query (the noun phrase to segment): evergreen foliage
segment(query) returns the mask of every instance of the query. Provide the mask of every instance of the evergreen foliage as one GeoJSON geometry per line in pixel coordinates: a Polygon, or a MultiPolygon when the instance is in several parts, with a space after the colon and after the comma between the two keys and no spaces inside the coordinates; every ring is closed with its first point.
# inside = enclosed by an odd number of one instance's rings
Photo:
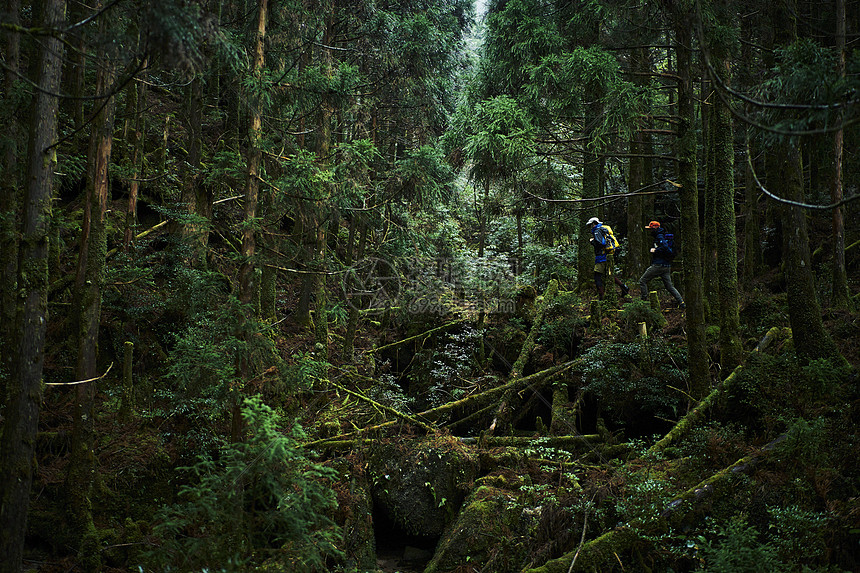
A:
{"type": "Polygon", "coordinates": [[[280,417],[257,397],[245,399],[242,411],[249,430],[247,441],[222,445],[216,455],[203,454],[193,466],[178,469],[189,473],[188,482],[179,489],[180,501],[159,511],[154,532],[158,539],[158,546],[146,555],[147,566],[159,571],[214,571],[237,572],[272,564],[298,572],[318,571],[328,556],[337,556],[338,529],[329,516],[336,505],[329,483],[337,477],[334,471],[312,461],[299,445],[306,438],[300,426],[282,427],[280,417]]]}

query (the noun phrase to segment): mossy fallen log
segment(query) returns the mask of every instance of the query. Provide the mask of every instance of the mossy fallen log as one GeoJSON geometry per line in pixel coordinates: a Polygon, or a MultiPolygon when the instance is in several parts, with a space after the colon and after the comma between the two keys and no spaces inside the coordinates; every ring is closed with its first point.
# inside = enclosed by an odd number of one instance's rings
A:
{"type": "MultiPolygon", "coordinates": [[[[520,378],[536,343],[538,334],[543,322],[543,318],[547,308],[554,299],[558,292],[558,280],[552,279],[549,284],[538,308],[530,331],[511,370],[509,380],[515,380],[520,378]]],[[[497,428],[505,432],[511,424],[511,419],[521,400],[517,389],[513,387],[506,390],[501,399],[495,416],[488,430],[491,435],[497,428]]]]}
{"type": "Polygon", "coordinates": [[[496,436],[467,437],[459,439],[464,443],[475,444],[486,448],[499,447],[514,447],[537,446],[563,448],[574,446],[589,445],[593,442],[601,441],[602,437],[598,434],[590,434],[588,435],[576,435],[541,437],[496,436]]]}
{"type": "Polygon", "coordinates": [[[397,347],[409,342],[420,339],[425,339],[439,332],[442,332],[466,321],[466,319],[463,319],[454,321],[438,327],[428,330],[416,335],[368,350],[367,352],[375,353],[397,347]]]}
{"type": "MultiPolygon", "coordinates": [[[[648,454],[658,454],[671,445],[678,442],[685,436],[703,419],[705,414],[733,385],[738,379],[743,369],[743,365],[738,365],[728,377],[724,380],[707,396],[702,400],[675,425],[664,437],[649,448],[648,454]]],[[[762,350],[768,346],[772,340],[781,335],[783,331],[778,326],[770,329],[754,350],[754,352],[762,350]]]]}
{"type": "Polygon", "coordinates": [[[727,491],[733,491],[735,477],[749,472],[755,467],[762,456],[768,454],[780,437],[757,453],[746,456],[671,499],[659,515],[652,515],[637,519],[609,531],[558,558],[552,560],[539,567],[526,570],[522,573],[568,573],[600,570],[607,564],[616,560],[618,555],[630,550],[638,543],[648,537],[667,533],[672,528],[676,528],[688,522],[697,520],[696,509],[708,499],[727,491]]]}

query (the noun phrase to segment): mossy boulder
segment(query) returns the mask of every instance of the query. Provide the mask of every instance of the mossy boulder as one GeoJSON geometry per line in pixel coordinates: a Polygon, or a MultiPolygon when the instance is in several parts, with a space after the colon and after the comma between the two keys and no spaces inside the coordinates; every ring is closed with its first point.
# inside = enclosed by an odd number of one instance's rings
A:
{"type": "Polygon", "coordinates": [[[477,474],[477,458],[473,451],[452,437],[440,438],[436,437],[381,443],[373,448],[369,455],[367,472],[371,482],[374,504],[388,516],[390,520],[408,534],[427,537],[439,537],[448,524],[453,521],[471,483],[477,474]]]}
{"type": "Polygon", "coordinates": [[[517,572],[558,552],[569,544],[577,528],[571,519],[572,514],[569,510],[559,507],[557,501],[551,501],[537,494],[528,475],[520,476],[507,471],[479,478],[476,488],[465,502],[456,521],[447,528],[437,547],[436,553],[423,573],[449,573],[469,571],[468,564],[475,564],[475,569],[497,573],[517,572]]]}

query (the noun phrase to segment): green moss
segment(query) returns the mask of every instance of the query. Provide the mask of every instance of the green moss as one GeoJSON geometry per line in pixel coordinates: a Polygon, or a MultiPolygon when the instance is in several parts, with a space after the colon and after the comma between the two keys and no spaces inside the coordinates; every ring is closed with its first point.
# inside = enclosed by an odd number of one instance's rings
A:
{"type": "Polygon", "coordinates": [[[429,438],[407,442],[401,441],[381,444],[370,451],[368,462],[368,473],[375,503],[400,527],[410,534],[432,537],[440,535],[447,524],[452,522],[467,490],[477,471],[477,459],[473,452],[465,447],[455,438],[429,438]]]}

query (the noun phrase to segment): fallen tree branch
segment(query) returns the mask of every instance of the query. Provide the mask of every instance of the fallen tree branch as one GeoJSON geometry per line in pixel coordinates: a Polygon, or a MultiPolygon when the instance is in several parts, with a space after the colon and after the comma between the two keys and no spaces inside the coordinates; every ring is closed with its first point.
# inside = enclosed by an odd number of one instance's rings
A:
{"type": "MultiPolygon", "coordinates": [[[[454,410],[469,405],[480,404],[509,389],[530,385],[537,388],[581,363],[581,359],[577,359],[541,371],[522,378],[510,381],[502,385],[425,411],[416,414],[413,416],[431,422],[438,420],[441,416],[454,410]]],[[[306,447],[324,446],[326,442],[347,439],[359,434],[371,432],[391,427],[395,425],[398,421],[386,421],[386,422],[336,436],[306,443],[306,447]]]]}
{"type": "Polygon", "coordinates": [[[389,413],[409,423],[416,425],[420,427],[429,433],[435,433],[438,429],[417,419],[417,418],[401,412],[395,409],[375,401],[360,393],[348,389],[330,380],[329,383],[336,387],[340,391],[369,403],[381,411],[389,413]]]}
{"type": "Polygon", "coordinates": [[[393,348],[414,340],[421,338],[426,338],[434,334],[448,329],[455,325],[463,323],[466,319],[456,320],[439,327],[434,328],[419,334],[385,345],[368,350],[367,352],[376,353],[382,350],[393,348]]]}
{"type": "MultiPolygon", "coordinates": [[[[740,365],[706,397],[701,401],[676,424],[664,437],[649,448],[647,454],[656,454],[663,451],[672,444],[677,442],[689,433],[704,416],[707,410],[735,383],[743,369],[743,365],[740,365]]],[[[763,351],[771,341],[782,333],[782,329],[778,327],[772,327],[756,347],[753,352],[763,351]]]]}

